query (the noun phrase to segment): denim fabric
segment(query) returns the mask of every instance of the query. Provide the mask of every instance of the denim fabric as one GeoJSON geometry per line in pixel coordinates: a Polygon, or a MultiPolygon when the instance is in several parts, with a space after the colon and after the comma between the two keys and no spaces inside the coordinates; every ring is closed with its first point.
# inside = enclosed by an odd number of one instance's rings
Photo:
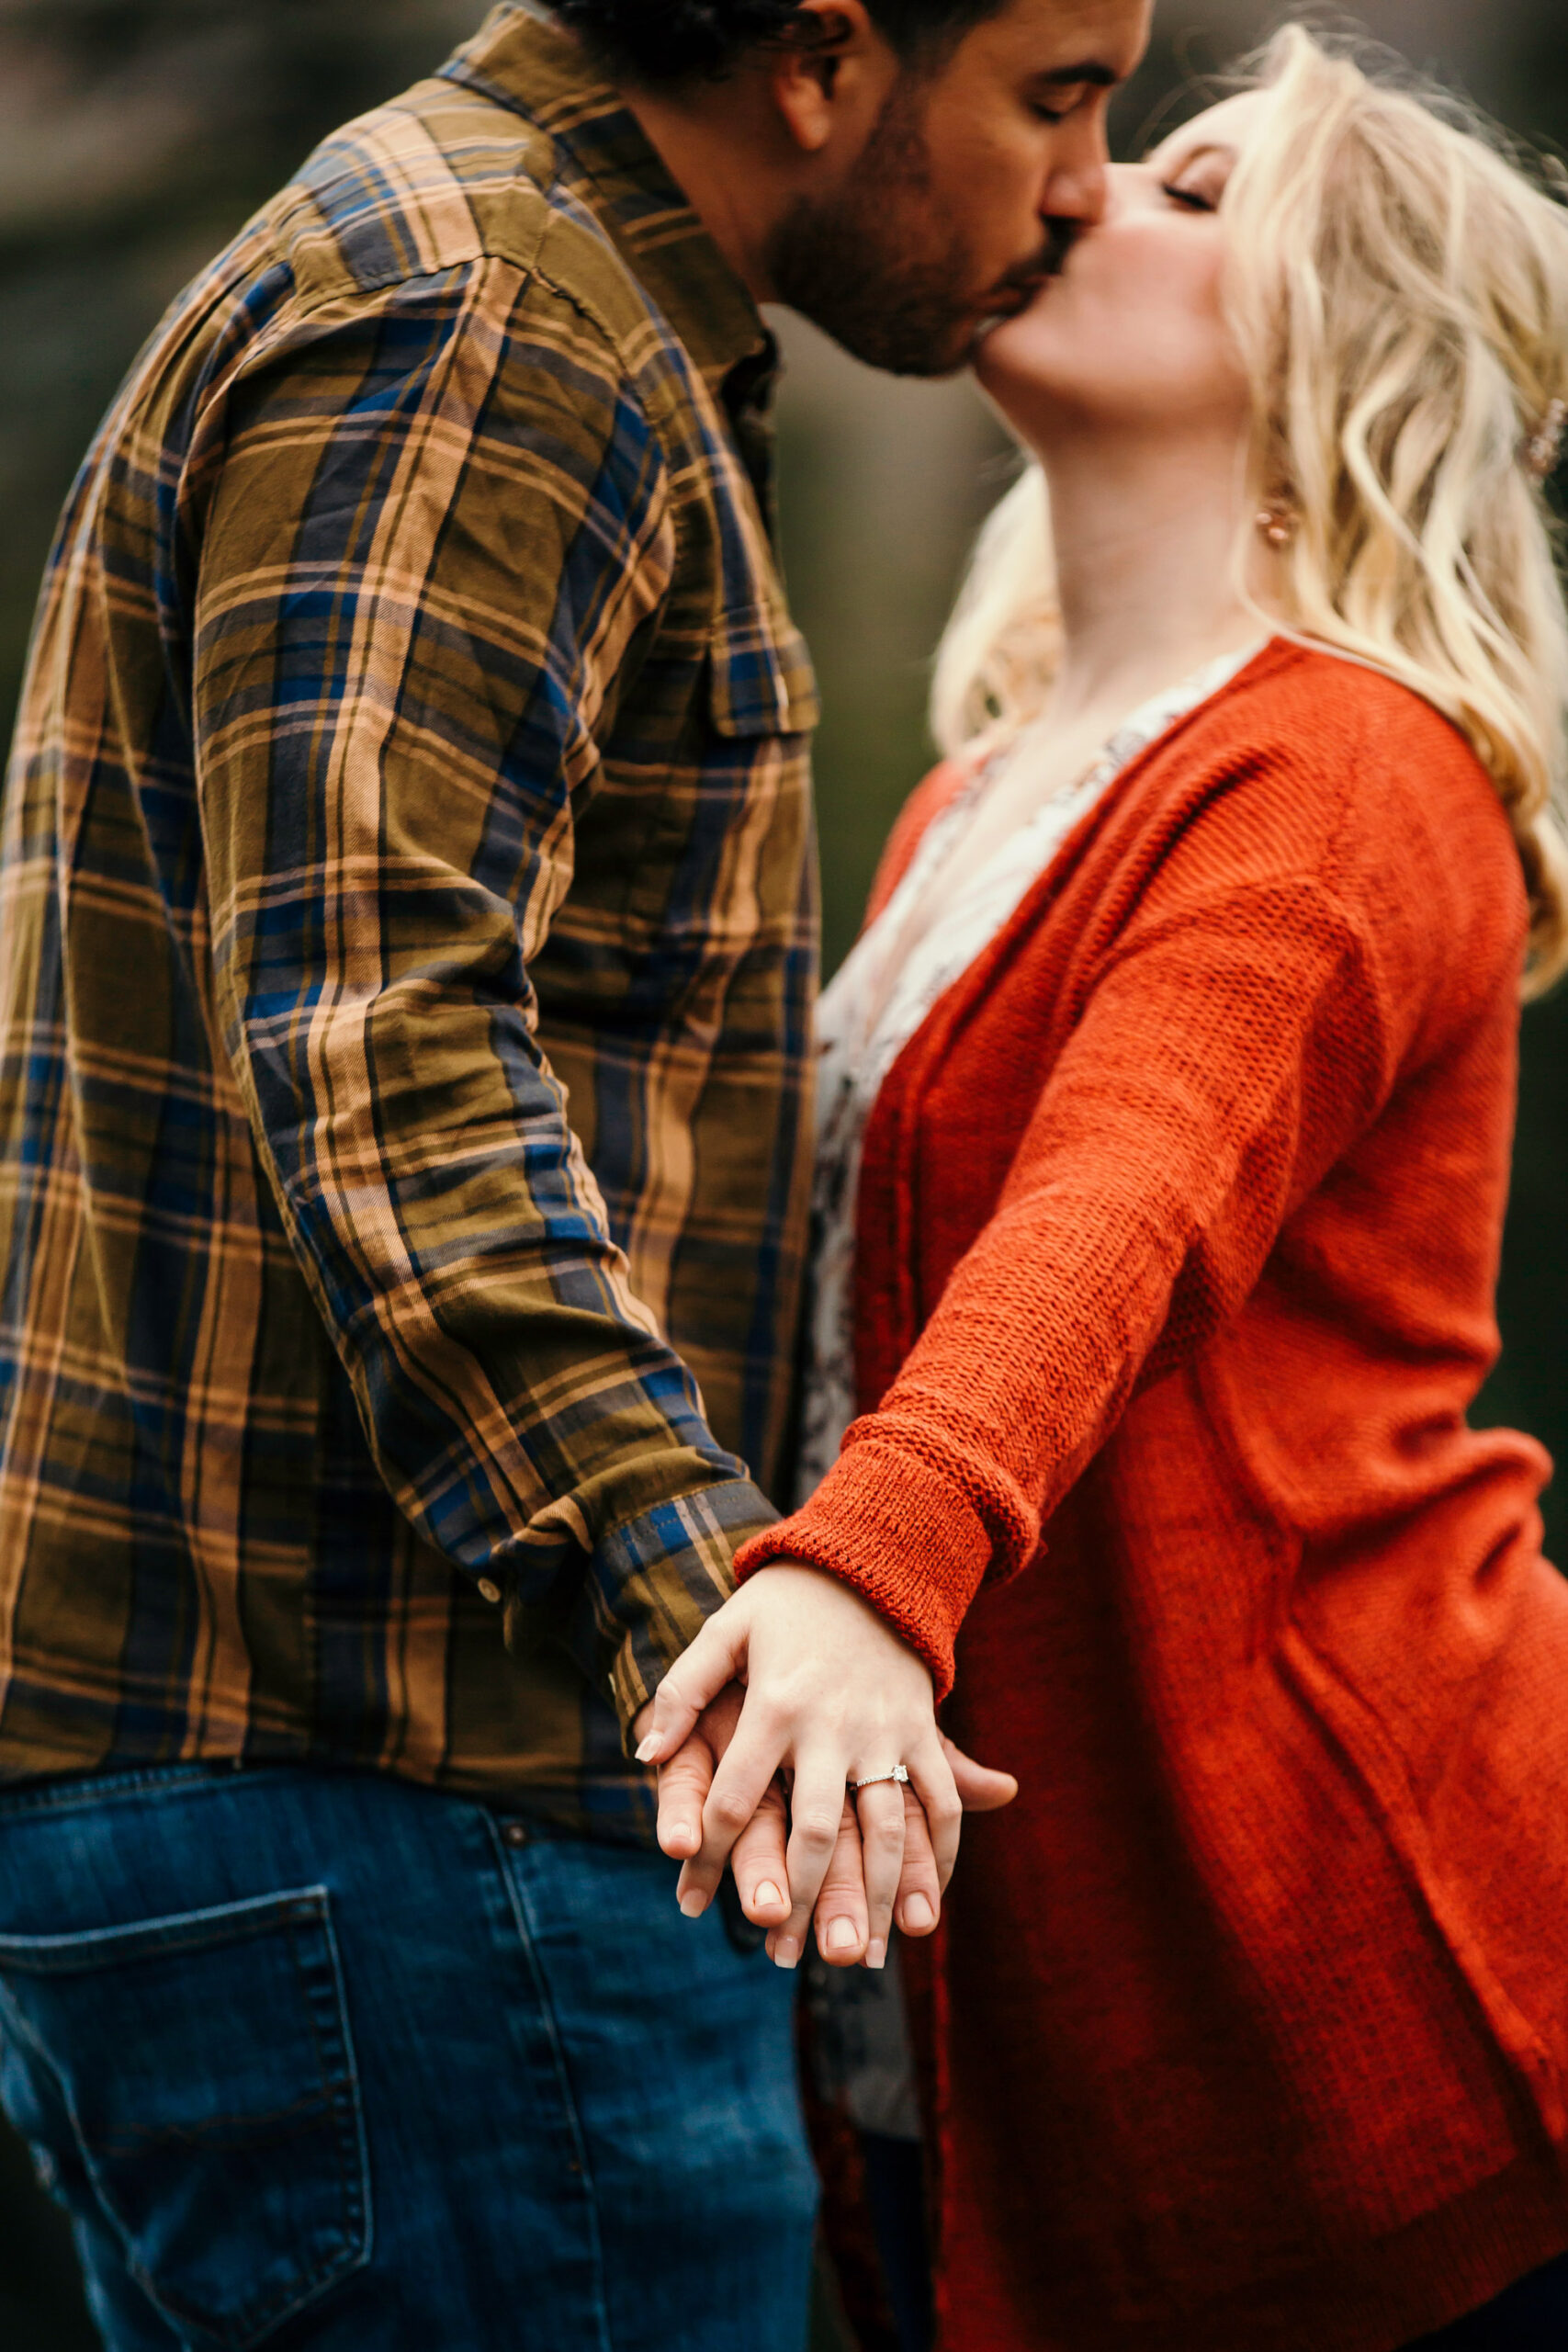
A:
{"type": "Polygon", "coordinates": [[[552,1837],[526,1819],[376,1775],[197,1767],[66,1782],[0,1795],[0,2094],[74,2223],[95,2314],[112,2352],[237,2352],[276,2338],[279,2352],[803,2352],[816,2191],[795,2095],[788,1978],[731,1939],[717,1910],[694,1925],[675,1911],[671,1865],[646,1851],[552,1837]]]}

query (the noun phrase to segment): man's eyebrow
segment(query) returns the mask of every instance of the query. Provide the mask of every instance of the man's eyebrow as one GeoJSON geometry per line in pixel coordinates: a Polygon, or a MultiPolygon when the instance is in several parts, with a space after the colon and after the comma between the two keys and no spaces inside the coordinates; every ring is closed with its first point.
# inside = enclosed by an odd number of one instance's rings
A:
{"type": "Polygon", "coordinates": [[[1099,60],[1092,60],[1039,72],[1033,78],[1039,83],[1055,87],[1088,85],[1103,88],[1118,87],[1124,77],[1112,67],[1099,60]]]}

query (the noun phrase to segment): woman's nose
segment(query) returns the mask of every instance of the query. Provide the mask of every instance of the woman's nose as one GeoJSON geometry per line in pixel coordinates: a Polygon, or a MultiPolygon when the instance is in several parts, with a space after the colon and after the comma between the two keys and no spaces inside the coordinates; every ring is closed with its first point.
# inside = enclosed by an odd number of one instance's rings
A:
{"type": "Polygon", "coordinates": [[[1145,164],[1113,164],[1107,167],[1105,198],[1100,218],[1139,208],[1149,209],[1160,202],[1160,185],[1157,174],[1145,164]]]}

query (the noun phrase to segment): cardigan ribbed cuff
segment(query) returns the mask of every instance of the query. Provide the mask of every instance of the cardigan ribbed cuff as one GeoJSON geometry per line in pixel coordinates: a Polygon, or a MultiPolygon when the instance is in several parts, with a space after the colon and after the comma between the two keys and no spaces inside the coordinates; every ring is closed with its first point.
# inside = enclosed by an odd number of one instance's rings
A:
{"type": "Polygon", "coordinates": [[[992,1562],[993,1536],[977,1506],[952,1479],[904,1447],[866,1436],[851,1445],[804,1508],[747,1542],[735,1557],[735,1573],[741,1581],[771,1563],[786,1560],[818,1567],[850,1583],[925,1660],[934,1679],[939,1702],[951,1690],[954,1676],[954,1643],[963,1620],[992,1562]]]}

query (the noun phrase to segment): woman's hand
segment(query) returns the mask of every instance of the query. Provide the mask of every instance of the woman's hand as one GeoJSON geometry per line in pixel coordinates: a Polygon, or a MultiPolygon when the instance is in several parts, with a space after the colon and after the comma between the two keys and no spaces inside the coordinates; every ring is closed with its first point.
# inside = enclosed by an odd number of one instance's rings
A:
{"type": "MultiPolygon", "coordinates": [[[[854,1799],[847,1799],[840,1837],[816,1906],[815,1926],[818,1949],[833,1965],[850,1966],[864,1957],[867,1966],[882,1966],[886,1946],[872,1951],[864,1875],[863,1852],[854,1799]]],[[[939,1923],[942,1888],[923,1811],[910,1786],[903,1789],[906,1811],[904,1860],[895,1913],[901,1932],[908,1937],[929,1936],[939,1923]]],[[[996,1811],[1013,1802],[1019,1784],[1012,1775],[977,1764],[942,1734],[942,1742],[964,1813],[996,1811]]],[[[738,1842],[732,1862],[739,1883],[752,1883],[784,1850],[784,1825],[766,1806],[738,1842]]],[[[770,1932],[767,1950],[773,1957],[776,1937],[770,1932]]],[[[767,1923],[759,1910],[758,1924],[767,1923]]]]}
{"type": "MultiPolygon", "coordinates": [[[[703,1843],[703,1812],[714,1776],[738,1726],[745,1697],[744,1686],[732,1681],[705,1711],[685,1741],[659,1773],[659,1838],[664,1851],[674,1860],[694,1857],[703,1843]]],[[[818,1948],[836,1966],[884,1965],[886,1944],[873,1951],[865,1884],[864,1854],[854,1798],[846,1794],[840,1834],[816,1906],[815,1928],[818,1948]]],[[[753,1922],[768,1930],[768,1953],[774,1958],[777,1933],[790,1916],[786,1859],[788,1809],[781,1781],[776,1777],[729,1855],[742,1909],[753,1922]]],[[[906,1936],[928,1936],[939,1922],[942,1889],[924,1812],[910,1785],[905,1784],[905,1849],[894,1915],[906,1936]]],[[[941,1734],[964,1812],[996,1811],[1011,1803],[1019,1792],[1014,1776],[978,1764],[941,1734]]],[[[708,1898],[687,1884],[684,1869],[676,1893],[691,1916],[701,1916],[708,1898]]],[[[651,1702],[644,1711],[639,1728],[652,1722],[651,1702]]]]}
{"type": "MultiPolygon", "coordinates": [[[[931,1677],[922,1661],[852,1588],[815,1568],[781,1562],[761,1571],[717,1612],[671,1671],[640,1722],[640,1760],[671,1766],[705,1712],[733,1681],[747,1686],[739,1718],[726,1746],[705,1736],[684,1771],[661,1774],[660,1844],[684,1860],[679,1894],[693,1916],[711,1901],[733,1849],[743,1904],[761,1925],[778,1920],[778,1907],[758,1898],[778,1846],[778,1815],[767,1812],[779,1772],[792,1775],[791,1826],[785,1861],[787,1910],[769,1939],[773,1956],[787,1968],[797,1962],[824,1883],[840,1893],[853,1881],[853,1849],[846,1835],[846,1787],[904,1764],[922,1811],[928,1856],[902,1897],[910,1932],[930,1931],[956,1857],[961,1809],[952,1765],[935,1724],[931,1677]],[[705,1775],[704,1747],[716,1761],[698,1822],[693,1821],[694,1791],[705,1775]]],[[[880,1966],[905,1866],[907,1826],[905,1789],[886,1780],[861,1792],[854,1808],[863,1874],[863,1915],[848,1904],[822,1923],[826,1955],[844,1962],[863,1956],[880,1966]]],[[[910,1849],[922,1863],[920,1836],[910,1849]]]]}

